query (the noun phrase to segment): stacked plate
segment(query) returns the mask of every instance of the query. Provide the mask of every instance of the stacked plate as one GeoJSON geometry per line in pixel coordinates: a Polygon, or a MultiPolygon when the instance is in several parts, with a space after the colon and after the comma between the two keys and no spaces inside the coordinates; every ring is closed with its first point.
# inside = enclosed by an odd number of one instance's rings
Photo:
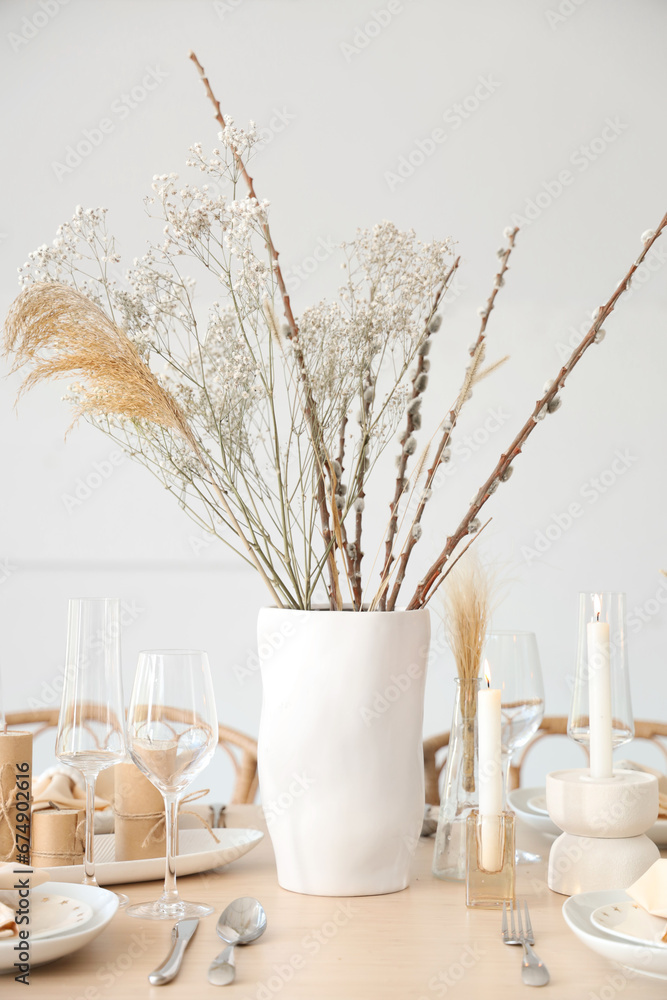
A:
{"type": "Polygon", "coordinates": [[[118,908],[118,898],[114,893],[99,887],[72,884],[66,886],[53,882],[47,882],[32,890],[30,894],[29,924],[22,924],[18,930],[29,930],[29,937],[21,939],[15,936],[0,938],[0,973],[20,974],[14,963],[22,960],[22,953],[16,950],[19,943],[24,947],[31,968],[49,962],[78,950],[98,935],[111,920],[118,908]]]}
{"type": "Polygon", "coordinates": [[[567,899],[563,906],[563,915],[568,925],[578,938],[592,950],[609,960],[617,962],[636,972],[656,979],[667,980],[667,920],[652,916],[620,889],[601,892],[591,892],[575,895],[567,899]]]}

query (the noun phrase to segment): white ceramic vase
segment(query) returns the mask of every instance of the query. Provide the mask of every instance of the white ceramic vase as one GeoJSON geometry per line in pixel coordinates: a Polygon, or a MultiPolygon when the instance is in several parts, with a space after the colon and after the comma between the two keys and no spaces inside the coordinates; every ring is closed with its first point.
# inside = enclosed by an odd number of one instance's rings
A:
{"type": "Polygon", "coordinates": [[[263,685],[263,700],[258,753],[261,800],[275,852],[279,884],[285,889],[308,894],[337,896],[380,894],[401,890],[408,885],[411,860],[420,835],[424,806],[422,731],[425,677],[430,635],[429,610],[382,613],[289,610],[266,608],[259,613],[258,648],[263,685]]]}

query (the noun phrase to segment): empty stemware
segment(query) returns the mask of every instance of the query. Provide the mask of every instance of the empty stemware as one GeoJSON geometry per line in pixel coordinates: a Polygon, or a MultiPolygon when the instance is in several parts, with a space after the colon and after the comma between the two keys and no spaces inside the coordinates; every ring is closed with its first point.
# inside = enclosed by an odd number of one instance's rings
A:
{"type": "MultiPolygon", "coordinates": [[[[63,691],[56,742],[56,755],[62,762],[78,769],[84,777],[86,792],[86,822],[83,884],[96,885],[94,858],[95,781],[100,771],[123,760],[125,756],[124,719],[120,654],[120,601],[115,598],[72,599],[69,603],[67,644],[63,691]]],[[[121,905],[127,902],[127,896],[118,894],[121,905]]]]}
{"type": "Polygon", "coordinates": [[[174,856],[177,833],[178,803],[185,789],[212,759],[218,739],[217,715],[207,653],[194,650],[148,650],[140,653],[127,721],[127,746],[132,759],[164,796],[166,816],[166,866],[164,890],[158,901],[133,905],[126,911],[132,916],[154,919],[180,920],[185,918],[206,916],[214,911],[209,905],[182,901],[177,892],[174,856]]]}

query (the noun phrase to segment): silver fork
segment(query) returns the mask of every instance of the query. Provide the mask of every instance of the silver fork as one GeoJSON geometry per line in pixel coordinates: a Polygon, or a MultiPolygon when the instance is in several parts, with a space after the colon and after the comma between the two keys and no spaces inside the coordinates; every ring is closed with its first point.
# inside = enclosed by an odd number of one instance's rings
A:
{"type": "Polygon", "coordinates": [[[534,986],[542,986],[548,984],[550,980],[548,970],[531,946],[534,939],[527,905],[524,901],[527,931],[524,933],[520,908],[512,901],[510,912],[510,925],[508,929],[507,911],[507,903],[503,904],[502,930],[503,942],[510,945],[519,944],[523,945],[524,957],[522,963],[522,981],[525,985],[534,986]]]}
{"type": "Polygon", "coordinates": [[[507,917],[508,911],[508,905],[506,901],[503,901],[502,925],[501,927],[503,942],[508,945],[520,945],[521,943],[520,939],[516,935],[514,925],[514,918],[513,913],[510,913],[512,926],[510,931],[508,927],[508,921],[507,917]]]}

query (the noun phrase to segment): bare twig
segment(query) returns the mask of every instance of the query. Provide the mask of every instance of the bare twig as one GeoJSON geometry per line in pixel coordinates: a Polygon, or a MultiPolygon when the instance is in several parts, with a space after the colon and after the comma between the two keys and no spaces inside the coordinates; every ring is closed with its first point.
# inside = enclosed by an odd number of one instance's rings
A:
{"type": "Polygon", "coordinates": [[[419,583],[408,607],[409,611],[423,607],[432,595],[440,579],[444,566],[461,540],[470,532],[479,512],[499,482],[508,476],[512,462],[520,454],[525,443],[539,421],[549,410],[569,375],[589,347],[598,340],[603,323],[612,312],[617,302],[630,285],[633,274],[641,264],[654,243],[667,225],[667,212],[653,233],[646,238],[641,252],[606,303],[597,310],[591,327],[559,372],[550,387],[537,402],[531,414],[506,451],[501,456],[493,471],[479,490],[473,502],[456,530],[448,539],[442,551],[419,583]]]}
{"type": "Polygon", "coordinates": [[[411,553],[418,540],[419,534],[415,527],[420,524],[424,510],[430,496],[436,474],[444,459],[448,458],[447,449],[461,409],[466,400],[481,366],[489,316],[494,307],[497,294],[504,283],[504,277],[519,228],[515,227],[508,236],[508,244],[501,256],[502,263],[499,273],[495,275],[493,288],[482,313],[480,327],[476,341],[469,348],[471,362],[458,395],[456,402],[443,423],[443,431],[435,453],[433,463],[429,469],[415,515],[399,559],[395,582],[386,605],[388,610],[394,610],[404,580],[411,553]]]}
{"type": "MultiPolygon", "coordinates": [[[[318,464],[316,493],[324,544],[328,554],[327,558],[330,585],[329,596],[331,609],[342,606],[335,556],[335,548],[331,530],[331,522],[327,503],[324,472],[330,463],[325,451],[322,432],[299,339],[299,332],[279,262],[279,254],[272,240],[268,220],[262,226],[264,236],[271,258],[274,272],[282,298],[284,311],[304,393],[303,408],[318,464]]],[[[194,52],[190,51],[189,56],[197,68],[208,96],[215,109],[215,118],[223,129],[227,126],[219,102],[213,92],[203,67],[194,52]]],[[[248,171],[242,158],[236,149],[232,149],[235,163],[247,186],[250,197],[259,202],[254,186],[254,182],[248,171]]]]}
{"type": "MultiPolygon", "coordinates": [[[[390,516],[385,543],[385,559],[381,573],[379,606],[381,611],[386,609],[387,582],[394,559],[393,554],[393,547],[398,527],[398,508],[405,489],[405,473],[410,453],[412,453],[406,445],[421,418],[415,403],[423,394],[426,380],[426,372],[430,364],[427,359],[427,350],[423,350],[418,354],[415,374],[412,381],[412,392],[406,416],[406,427],[402,436],[402,449],[399,457],[394,495],[390,504],[390,516]]],[[[425,324],[422,346],[430,340],[432,323],[443,296],[460,263],[460,257],[457,257],[447,272],[435,296],[425,324]]]]}

